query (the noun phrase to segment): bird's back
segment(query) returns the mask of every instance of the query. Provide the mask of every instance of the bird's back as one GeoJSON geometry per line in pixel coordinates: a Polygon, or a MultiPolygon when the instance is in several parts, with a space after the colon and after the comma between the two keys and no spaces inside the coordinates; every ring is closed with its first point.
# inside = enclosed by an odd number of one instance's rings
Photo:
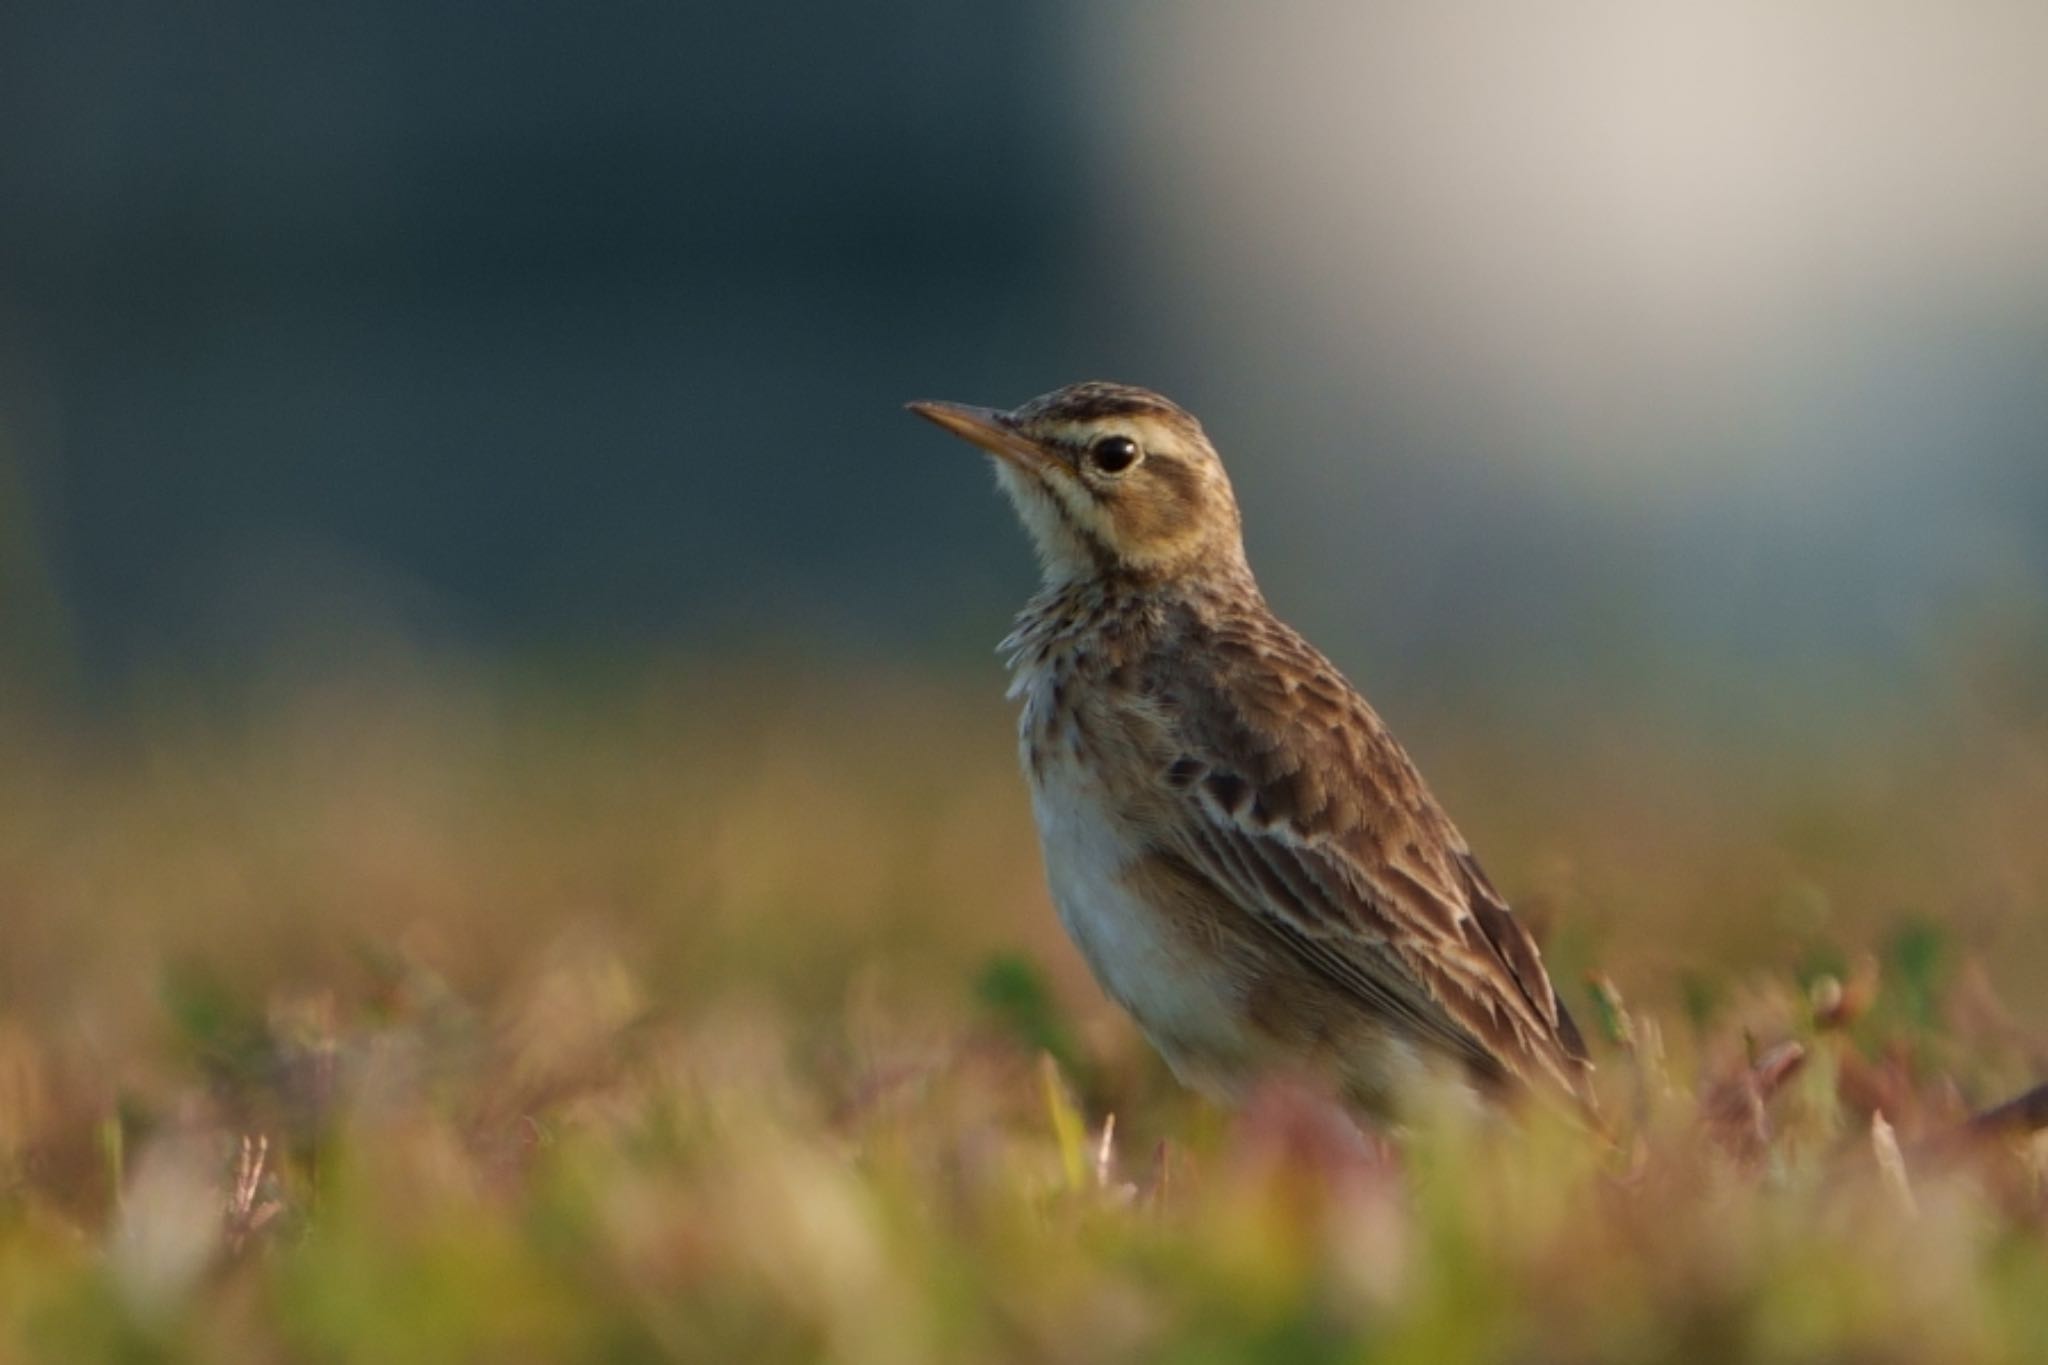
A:
{"type": "Polygon", "coordinates": [[[1272,615],[1249,579],[1149,591],[1102,582],[1071,585],[1037,598],[1009,642],[1023,705],[1019,738],[1056,904],[1095,972],[1187,1079],[1227,1093],[1250,1074],[1277,1066],[1336,1067],[1345,1087],[1377,1103],[1411,1070],[1447,1061],[1490,1087],[1518,1079],[1577,1090],[1586,1067],[1583,1044],[1552,988],[1533,940],[1508,910],[1403,750],[1372,709],[1324,656],[1272,615]]]}

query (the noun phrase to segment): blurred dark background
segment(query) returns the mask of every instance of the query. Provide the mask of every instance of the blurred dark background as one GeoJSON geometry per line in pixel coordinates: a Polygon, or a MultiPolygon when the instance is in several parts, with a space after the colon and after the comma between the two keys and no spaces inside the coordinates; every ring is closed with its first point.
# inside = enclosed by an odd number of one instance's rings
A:
{"type": "Polygon", "coordinates": [[[173,660],[243,658],[299,636],[378,632],[465,649],[720,651],[748,647],[979,661],[1030,584],[1029,553],[969,458],[899,412],[912,396],[1006,403],[1083,376],[1151,383],[1199,412],[1233,465],[1270,596],[1373,685],[1770,695],[1939,672],[1959,648],[2038,649],[2048,558],[2048,10],[1977,2],[1878,16],[1856,6],[1577,7],[1515,16],[1477,5],[945,4],[738,6],[157,5],[79,0],[0,9],[0,592],[15,657],[86,687],[173,660]]]}

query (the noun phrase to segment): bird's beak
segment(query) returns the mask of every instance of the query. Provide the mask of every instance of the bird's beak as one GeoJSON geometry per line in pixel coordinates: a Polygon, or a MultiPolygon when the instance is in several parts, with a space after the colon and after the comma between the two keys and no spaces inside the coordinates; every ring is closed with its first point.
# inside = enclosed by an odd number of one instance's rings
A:
{"type": "Polygon", "coordinates": [[[907,410],[932,422],[953,434],[1027,471],[1038,472],[1055,462],[1055,457],[1041,446],[1017,432],[1006,413],[996,409],[939,401],[919,401],[906,404],[907,410]]]}

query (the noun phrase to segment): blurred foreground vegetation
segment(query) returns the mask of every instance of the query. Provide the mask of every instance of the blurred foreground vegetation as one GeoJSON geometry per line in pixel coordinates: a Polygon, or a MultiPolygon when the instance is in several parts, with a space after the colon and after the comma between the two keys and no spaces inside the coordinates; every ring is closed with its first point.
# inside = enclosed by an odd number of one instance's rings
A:
{"type": "Polygon", "coordinates": [[[0,729],[0,1360],[407,1361],[697,1360],[1868,1361],[2048,1360],[2048,1208],[2042,1151],[2017,1140],[1947,1163],[1925,1146],[1971,1110],[2048,1078],[2048,721],[2034,692],[1963,690],[1932,707],[1818,725],[1798,743],[1674,739],[1678,725],[1588,714],[1537,731],[1444,714],[1394,717],[1500,882],[1545,934],[1554,971],[1596,1043],[1615,1149],[1558,1126],[1425,1113],[1407,1136],[1363,1135],[1283,1091],[1224,1116],[1185,1096],[1087,981],[1047,909],[995,678],[956,688],[908,675],[790,681],[679,668],[569,688],[398,673],[281,688],[227,708],[161,689],[119,723],[62,721],[24,704],[0,729]]]}

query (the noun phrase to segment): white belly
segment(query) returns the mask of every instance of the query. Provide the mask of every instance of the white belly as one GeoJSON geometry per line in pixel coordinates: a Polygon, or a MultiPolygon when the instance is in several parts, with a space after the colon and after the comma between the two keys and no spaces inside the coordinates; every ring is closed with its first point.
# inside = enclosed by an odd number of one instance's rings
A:
{"type": "Polygon", "coordinates": [[[1064,926],[1105,991],[1134,1017],[1183,1081],[1211,1091],[1229,1089],[1228,1072],[1245,1051],[1236,1021],[1241,1008],[1215,962],[1195,953],[1160,910],[1139,899],[1124,875],[1142,849],[1096,783],[1066,753],[1045,763],[1032,784],[1033,803],[1052,900],[1064,926]]]}

